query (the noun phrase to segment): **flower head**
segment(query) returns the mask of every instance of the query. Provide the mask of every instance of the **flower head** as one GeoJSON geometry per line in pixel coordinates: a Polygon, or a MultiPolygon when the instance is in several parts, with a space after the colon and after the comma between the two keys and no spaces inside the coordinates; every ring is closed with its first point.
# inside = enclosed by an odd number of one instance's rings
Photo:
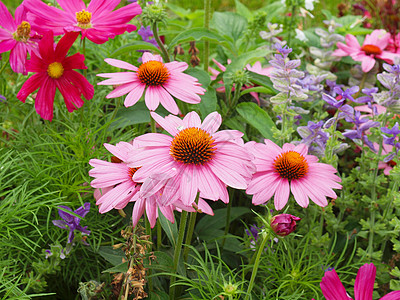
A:
{"type": "Polygon", "coordinates": [[[24,4],[19,5],[15,12],[15,20],[2,2],[0,2],[0,53],[6,52],[10,50],[10,65],[13,71],[17,73],[28,74],[25,66],[26,62],[27,53],[31,53],[32,51],[37,49],[37,42],[39,39],[35,37],[35,33],[31,28],[31,24],[27,20],[27,13],[24,4]]]}
{"type": "Polygon", "coordinates": [[[338,49],[334,51],[333,56],[350,56],[356,61],[360,61],[362,68],[363,72],[369,72],[373,67],[375,63],[376,59],[381,59],[393,65],[394,58],[399,55],[385,50],[388,45],[390,37],[390,33],[388,33],[384,30],[380,29],[381,30],[375,30],[370,34],[367,35],[364,41],[362,46],[360,46],[357,39],[354,35],[348,34],[346,36],[346,44],[339,42],[337,44],[338,49]]]}
{"type": "Polygon", "coordinates": [[[109,38],[113,38],[117,35],[123,34],[126,31],[130,32],[136,29],[136,26],[127,23],[133,18],[141,13],[141,7],[136,3],[130,4],[113,11],[119,4],[119,0],[108,1],[92,0],[87,7],[85,3],[81,0],[57,0],[62,9],[57,8],[46,4],[40,0],[25,0],[24,4],[26,8],[30,13],[27,18],[31,22],[32,28],[40,33],[44,33],[49,30],[53,31],[55,35],[60,35],[66,32],[82,32],[82,39],[86,37],[93,42],[97,44],[101,44],[107,42],[109,38]]]}
{"type": "Polygon", "coordinates": [[[272,218],[270,224],[272,229],[277,235],[282,236],[286,236],[293,232],[296,228],[296,221],[302,220],[298,217],[288,214],[280,214],[273,217],[272,218]]]}
{"type": "Polygon", "coordinates": [[[307,207],[309,203],[309,198],[318,205],[323,207],[328,204],[326,197],[330,197],[336,199],[336,195],[332,188],[341,189],[341,185],[337,183],[341,181],[339,177],[335,175],[336,169],[327,164],[317,162],[318,158],[312,155],[307,155],[308,148],[305,144],[300,144],[296,146],[287,143],[281,148],[271,141],[266,139],[264,144],[258,143],[250,142],[245,145],[248,150],[255,156],[254,163],[257,169],[246,191],[247,194],[254,195],[252,200],[253,204],[258,205],[265,203],[274,195],[274,204],[276,209],[280,210],[286,205],[291,190],[297,203],[303,207],[307,207]]]}
{"type": "Polygon", "coordinates": [[[145,52],[142,57],[143,63],[138,67],[132,65],[126,62],[114,59],[106,59],[105,61],[112,66],[119,67],[133,72],[110,73],[98,74],[97,76],[104,77],[109,79],[99,83],[99,85],[121,85],[105,97],[108,98],[115,98],[128,94],[124,103],[125,107],[133,106],[142,96],[145,92],[145,102],[150,111],[154,111],[158,106],[160,102],[168,111],[174,114],[179,114],[179,109],[172,96],[176,97],[182,101],[193,104],[198,104],[201,100],[200,95],[204,94],[205,90],[200,85],[197,79],[182,72],[189,66],[184,62],[175,62],[163,63],[161,56],[145,52]]]}
{"type": "Polygon", "coordinates": [[[39,88],[35,101],[35,107],[38,114],[44,119],[52,121],[53,115],[53,107],[56,89],[57,87],[64,98],[65,103],[69,112],[71,112],[82,106],[84,102],[81,98],[81,93],[87,99],[91,99],[94,94],[94,88],[83,75],[72,69],[86,69],[84,62],[84,56],[78,53],[67,57],[67,53],[79,34],[78,32],[66,33],[60,40],[54,49],[53,33],[49,30],[43,37],[39,44],[39,54],[32,53],[31,60],[28,61],[26,67],[28,72],[35,72],[35,74],[26,81],[16,96],[20,101],[24,102],[29,95],[39,88]]]}
{"type": "Polygon", "coordinates": [[[66,210],[72,212],[72,209],[66,206],[58,206],[65,210],[58,209],[58,213],[62,220],[54,220],[52,221],[54,225],[60,228],[69,230],[68,243],[72,243],[74,239],[74,231],[76,230],[80,231],[84,234],[90,234],[90,230],[87,230],[87,226],[83,227],[79,224],[82,218],[84,218],[90,209],[90,203],[86,202],[83,207],[78,208],[73,212],[81,217],[81,219],[65,211],[66,210]]]}
{"type": "Polygon", "coordinates": [[[245,189],[255,166],[251,162],[252,157],[240,144],[243,133],[235,130],[229,130],[217,131],[222,122],[220,115],[216,112],[209,114],[202,123],[196,112],[190,112],[182,119],[172,115],[163,118],[157,114],[152,112],[152,116],[158,124],[173,136],[155,133],[150,133],[137,137],[134,142],[138,144],[138,151],[132,157],[131,167],[143,166],[135,174],[133,179],[139,182],[144,182],[141,191],[144,196],[154,194],[160,186],[164,186],[161,202],[165,204],[170,204],[180,198],[185,205],[192,205],[199,191],[201,197],[215,201],[219,199],[226,203],[229,201],[226,185],[239,189],[245,189]]]}
{"type": "MultiPolygon", "coordinates": [[[[372,264],[366,264],[361,267],[360,268],[357,274],[354,286],[354,300],[372,300],[373,291],[376,274],[376,267],[372,264]]],[[[320,284],[322,292],[326,299],[327,300],[352,300],[352,298],[348,295],[335,270],[326,271],[320,284]]],[[[400,291],[394,291],[379,299],[382,300],[396,300],[400,298],[400,291]]]]}

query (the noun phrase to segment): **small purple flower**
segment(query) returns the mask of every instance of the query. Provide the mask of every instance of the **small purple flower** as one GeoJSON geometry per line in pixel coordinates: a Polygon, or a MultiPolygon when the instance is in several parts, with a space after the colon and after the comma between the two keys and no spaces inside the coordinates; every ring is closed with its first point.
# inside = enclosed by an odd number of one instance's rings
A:
{"type": "Polygon", "coordinates": [[[52,251],[48,249],[44,251],[46,252],[45,257],[47,260],[48,258],[49,257],[53,255],[53,253],[51,252],[52,251]]]}
{"type": "Polygon", "coordinates": [[[359,112],[356,112],[354,122],[356,126],[356,130],[347,130],[347,128],[343,134],[343,136],[344,136],[353,140],[362,140],[372,151],[376,152],[376,150],[373,144],[368,138],[367,134],[365,132],[369,129],[373,127],[377,127],[381,124],[378,122],[374,122],[365,118],[360,119],[360,115],[359,112]]]}
{"type": "Polygon", "coordinates": [[[282,55],[286,57],[288,54],[292,52],[292,49],[290,48],[286,45],[283,47],[282,46],[280,43],[276,43],[274,46],[278,52],[282,54],[282,55]]]}
{"type": "Polygon", "coordinates": [[[138,29],[138,34],[141,36],[144,41],[149,41],[147,40],[151,37],[153,37],[153,33],[151,29],[151,26],[149,25],[146,27],[143,26],[143,24],[139,30],[138,29]]]}
{"type": "Polygon", "coordinates": [[[354,103],[354,97],[353,99],[352,95],[358,92],[359,91],[359,87],[358,86],[354,86],[348,89],[345,90],[347,91],[343,91],[340,87],[336,86],[334,89],[335,92],[339,95],[341,95],[343,100],[347,99],[353,101],[354,103]]]}
{"type": "MultiPolygon", "coordinates": [[[[69,230],[68,243],[72,243],[74,239],[74,231],[76,230],[80,231],[84,234],[89,235],[91,231],[87,230],[87,226],[83,227],[79,224],[82,218],[88,213],[90,209],[90,203],[86,202],[83,207],[78,208],[73,212],[81,217],[79,218],[62,210],[58,209],[59,216],[63,219],[61,220],[54,220],[52,221],[54,225],[60,228],[69,230]]],[[[59,207],[72,212],[72,209],[66,206],[59,206],[59,207]]]]}
{"type": "Polygon", "coordinates": [[[327,133],[322,130],[324,124],[323,120],[316,123],[309,121],[307,126],[301,126],[297,128],[297,131],[302,138],[301,143],[309,146],[309,151],[318,155],[316,156],[322,156],[325,151],[326,142],[328,141],[329,137],[327,133]]]}
{"type": "Polygon", "coordinates": [[[333,97],[330,95],[323,93],[322,95],[322,99],[330,105],[336,108],[340,108],[343,104],[345,100],[343,97],[341,100],[337,100],[333,97]]]}
{"type": "Polygon", "coordinates": [[[253,240],[253,238],[255,242],[256,240],[257,242],[258,236],[259,231],[264,227],[259,227],[255,225],[251,225],[250,228],[251,229],[245,229],[246,234],[253,240]]]}
{"type": "Polygon", "coordinates": [[[386,127],[382,127],[381,130],[384,133],[388,135],[393,135],[392,137],[388,137],[384,135],[382,135],[384,138],[384,143],[390,145],[394,146],[394,142],[397,136],[400,132],[399,128],[399,124],[397,121],[396,124],[390,129],[386,127]]]}
{"type": "Polygon", "coordinates": [[[372,93],[373,94],[378,92],[378,88],[374,87],[372,88],[366,88],[362,89],[362,93],[363,93],[367,96],[364,96],[354,99],[353,102],[358,103],[370,103],[374,102],[372,93]]]}
{"type": "Polygon", "coordinates": [[[326,81],[326,85],[327,85],[329,89],[326,93],[333,97],[336,97],[337,94],[335,90],[335,87],[337,87],[341,88],[345,86],[342,84],[336,84],[336,81],[332,81],[327,79],[326,81]]]}
{"type": "Polygon", "coordinates": [[[5,102],[7,100],[5,96],[1,95],[0,96],[0,102],[5,102]]]}

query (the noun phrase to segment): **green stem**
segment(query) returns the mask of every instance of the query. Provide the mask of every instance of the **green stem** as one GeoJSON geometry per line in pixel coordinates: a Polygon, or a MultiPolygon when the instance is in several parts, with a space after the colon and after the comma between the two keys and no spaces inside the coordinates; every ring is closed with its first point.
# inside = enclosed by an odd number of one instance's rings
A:
{"type": "Polygon", "coordinates": [[[158,218],[157,221],[157,248],[156,248],[159,252],[161,248],[161,242],[162,238],[161,237],[162,233],[162,229],[161,224],[158,218]]]}
{"type": "Polygon", "coordinates": [[[167,51],[158,34],[157,22],[154,22],[152,25],[152,29],[154,38],[156,41],[159,47],[162,52],[162,56],[164,60],[165,63],[170,62],[170,59],[167,51]]]}
{"type": "MultiPolygon", "coordinates": [[[[86,61],[86,38],[84,38],[82,42],[82,52],[85,59],[86,61]]],[[[84,69],[84,76],[86,79],[87,75],[87,69],[84,69]]]]}
{"type": "MultiPolygon", "coordinates": [[[[204,0],[204,12],[205,10],[204,17],[204,27],[205,29],[209,29],[210,28],[210,24],[211,4],[211,0],[204,0]]],[[[209,64],[209,41],[204,41],[204,69],[207,73],[208,72],[209,64]]]]}
{"type": "Polygon", "coordinates": [[[9,56],[8,56],[7,60],[3,63],[2,68],[0,70],[0,76],[9,62],[10,58],[9,56]]]}
{"type": "Polygon", "coordinates": [[[295,18],[296,10],[296,6],[297,2],[296,4],[292,3],[292,10],[290,20],[289,26],[288,39],[287,43],[290,47],[291,37],[291,35],[293,27],[293,23],[295,18]]]}
{"type": "Polygon", "coordinates": [[[231,215],[231,211],[233,196],[235,190],[233,189],[229,189],[229,201],[227,207],[226,223],[225,227],[224,236],[223,240],[221,244],[221,252],[224,247],[226,240],[226,236],[229,232],[230,222],[231,215]]]}
{"type": "MultiPolygon", "coordinates": [[[[145,221],[145,225],[146,233],[149,237],[149,241],[152,242],[152,232],[150,223],[147,217],[145,215],[144,217],[145,221]]],[[[151,274],[152,274],[152,270],[150,269],[148,269],[148,276],[147,278],[148,280],[149,294],[151,294],[153,290],[153,284],[151,274]]]]}
{"type": "Polygon", "coordinates": [[[251,294],[252,288],[253,290],[254,283],[257,273],[260,262],[260,258],[263,251],[265,247],[265,245],[268,239],[268,235],[265,235],[264,234],[262,243],[261,243],[259,248],[257,254],[254,264],[250,281],[246,295],[246,296],[245,300],[248,300],[251,294]]]}
{"type": "MultiPolygon", "coordinates": [[[[188,230],[186,236],[184,249],[183,254],[184,262],[187,262],[188,256],[190,250],[189,245],[191,245],[192,238],[195,226],[196,219],[197,215],[197,211],[190,213],[190,217],[189,221],[188,230]]],[[[198,192],[195,200],[196,205],[198,204],[199,196],[200,192],[198,192]]]]}
{"type": "MultiPolygon", "coordinates": [[[[173,264],[173,268],[172,272],[173,274],[177,273],[177,270],[183,241],[186,225],[187,219],[187,215],[188,215],[187,211],[182,211],[178,236],[175,246],[173,264]]],[[[176,294],[175,296],[176,291],[175,286],[176,277],[172,275],[170,282],[169,299],[172,300],[176,300],[176,294]]]]}
{"type": "Polygon", "coordinates": [[[354,98],[357,98],[361,91],[364,87],[365,83],[368,73],[365,73],[364,71],[359,87],[359,91],[355,94],[354,98]]]}
{"type": "Polygon", "coordinates": [[[150,123],[151,127],[151,131],[152,133],[156,133],[157,132],[156,129],[155,120],[151,117],[150,116],[151,121],[150,123]]]}

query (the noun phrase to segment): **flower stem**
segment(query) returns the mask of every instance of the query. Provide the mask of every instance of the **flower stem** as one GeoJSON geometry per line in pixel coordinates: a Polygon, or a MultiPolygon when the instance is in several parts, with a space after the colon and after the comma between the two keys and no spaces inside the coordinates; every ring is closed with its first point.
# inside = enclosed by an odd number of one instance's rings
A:
{"type": "MultiPolygon", "coordinates": [[[[177,240],[175,246],[173,264],[173,268],[172,272],[173,274],[177,273],[178,265],[184,236],[186,225],[187,219],[187,215],[188,215],[187,211],[182,211],[180,222],[179,230],[177,240]]],[[[176,277],[172,275],[170,282],[169,299],[171,300],[175,300],[176,298],[175,294],[176,292],[175,285],[176,277]]]]}
{"type": "MultiPolygon", "coordinates": [[[[210,25],[211,4],[211,0],[204,0],[204,27],[205,29],[209,29],[210,25]]],[[[208,72],[209,64],[209,41],[204,41],[204,69],[207,73],[208,72]]]]}
{"type": "Polygon", "coordinates": [[[366,73],[364,72],[360,83],[359,90],[355,95],[354,98],[357,98],[363,88],[364,88],[365,82],[367,78],[368,73],[366,73]]]}
{"type": "MultiPolygon", "coordinates": [[[[144,217],[145,221],[145,225],[146,233],[149,237],[149,241],[152,242],[152,237],[151,226],[149,221],[147,217],[145,215],[144,217]]],[[[148,269],[148,278],[147,276],[148,281],[149,293],[151,294],[153,290],[153,284],[151,276],[152,270],[150,269],[148,269]]]]}
{"type": "MultiPolygon", "coordinates": [[[[86,38],[84,38],[82,42],[82,52],[85,59],[86,61],[86,38]]],[[[84,74],[85,79],[87,76],[87,68],[83,70],[84,74]]]]}
{"type": "Polygon", "coordinates": [[[155,248],[159,251],[161,248],[161,241],[162,229],[161,224],[158,218],[157,220],[157,248],[155,248]]]}
{"type": "Polygon", "coordinates": [[[152,133],[156,133],[157,132],[156,129],[155,120],[151,117],[150,116],[151,121],[150,123],[151,127],[151,131],[152,133]]]}
{"type": "Polygon", "coordinates": [[[166,63],[170,62],[170,59],[167,51],[158,34],[157,22],[153,22],[152,25],[152,30],[154,38],[156,41],[159,47],[162,52],[162,56],[164,60],[166,63]]]}
{"type": "Polygon", "coordinates": [[[255,279],[257,274],[258,269],[260,262],[260,258],[266,243],[268,239],[268,234],[264,235],[263,236],[263,240],[259,247],[252,271],[252,275],[250,281],[246,295],[246,296],[245,300],[248,300],[251,296],[251,292],[253,288],[255,279]]]}
{"type": "Polygon", "coordinates": [[[9,56],[8,56],[7,60],[3,63],[1,68],[0,71],[0,76],[9,62],[10,58],[9,56]]]}
{"type": "MultiPolygon", "coordinates": [[[[190,213],[190,217],[189,221],[188,230],[186,236],[184,249],[183,254],[184,262],[187,262],[189,251],[190,250],[189,245],[191,245],[192,238],[195,226],[196,219],[197,215],[197,211],[190,213]]],[[[200,192],[198,192],[196,196],[195,202],[197,206],[199,200],[199,196],[200,192]]]]}
{"type": "Polygon", "coordinates": [[[226,240],[226,236],[229,232],[230,223],[231,211],[233,197],[235,190],[233,189],[229,189],[229,201],[227,207],[226,223],[225,227],[224,236],[223,240],[221,244],[221,252],[224,247],[226,240]]]}

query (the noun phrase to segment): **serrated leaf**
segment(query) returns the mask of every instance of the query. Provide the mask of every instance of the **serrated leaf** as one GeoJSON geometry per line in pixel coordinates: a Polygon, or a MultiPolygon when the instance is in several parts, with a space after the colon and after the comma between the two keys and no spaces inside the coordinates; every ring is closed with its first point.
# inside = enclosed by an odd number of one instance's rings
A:
{"type": "Polygon", "coordinates": [[[227,41],[220,35],[210,30],[203,28],[194,28],[185,31],[179,34],[168,44],[171,49],[175,46],[180,43],[191,41],[196,41],[205,40],[226,46],[229,45],[227,41]]]}
{"type": "Polygon", "coordinates": [[[249,102],[241,103],[236,108],[237,112],[241,115],[246,122],[258,130],[264,138],[268,139],[273,140],[273,133],[272,128],[276,126],[268,114],[268,113],[258,106],[257,104],[249,102]]]}
{"type": "Polygon", "coordinates": [[[104,273],[125,273],[128,269],[128,261],[127,261],[111,268],[107,269],[101,272],[104,273]]]}
{"type": "Polygon", "coordinates": [[[157,52],[161,54],[161,50],[159,49],[155,46],[147,42],[139,41],[135,41],[133,42],[125,45],[119,48],[112,53],[110,57],[113,58],[117,57],[130,52],[138,50],[149,50],[157,52]]]}

